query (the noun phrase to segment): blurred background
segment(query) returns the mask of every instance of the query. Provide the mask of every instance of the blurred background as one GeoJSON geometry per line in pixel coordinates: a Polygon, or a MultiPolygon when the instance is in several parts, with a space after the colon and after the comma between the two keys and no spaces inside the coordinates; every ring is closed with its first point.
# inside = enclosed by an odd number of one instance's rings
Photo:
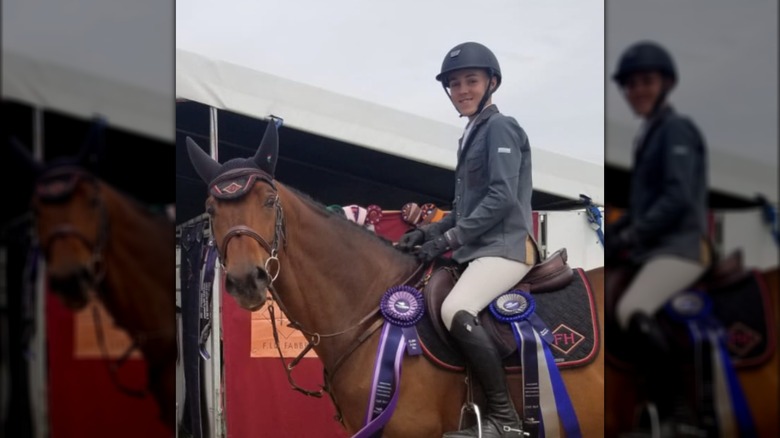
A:
{"type": "MultiPolygon", "coordinates": [[[[9,158],[9,138],[16,137],[35,157],[44,162],[77,154],[84,143],[95,117],[103,117],[107,126],[98,140],[103,147],[96,175],[115,188],[156,211],[170,210],[175,201],[173,129],[174,117],[173,91],[174,1],[151,0],[131,2],[95,0],[9,0],[2,3],[2,119],[0,139],[0,173],[4,197],[0,215],[0,413],[0,435],[9,437],[122,436],[170,436],[157,418],[157,408],[151,398],[137,399],[124,395],[110,379],[108,366],[124,353],[129,342],[124,332],[114,327],[108,315],[103,312],[102,327],[95,327],[90,311],[72,312],[48,292],[42,276],[30,272],[33,244],[29,206],[34,179],[9,158]],[[95,342],[98,328],[106,335],[107,355],[102,354],[95,342]]],[[[142,357],[136,352],[117,370],[121,383],[141,388],[147,381],[142,357]]]]}
{"type": "MultiPolygon", "coordinates": [[[[701,131],[708,148],[709,172],[709,234],[722,269],[733,277],[724,282],[706,284],[716,303],[713,312],[723,326],[725,343],[758,429],[758,436],[774,436],[778,434],[779,366],[777,349],[778,291],[778,246],[780,242],[777,219],[778,197],[778,3],[774,1],[731,2],[723,0],[657,1],[611,0],[606,2],[605,29],[605,100],[606,104],[605,185],[606,223],[611,223],[621,216],[628,204],[634,144],[641,122],[634,114],[611,76],[617,69],[619,57],[629,46],[639,41],[652,40],[666,48],[675,60],[679,80],[668,100],[678,113],[690,117],[701,131]],[[724,297],[735,296],[726,305],[724,297]]],[[[606,436],[616,436],[631,429],[636,419],[636,406],[626,400],[633,384],[631,371],[608,357],[605,387],[608,418],[606,436]]],[[[610,274],[619,272],[607,265],[608,283],[610,274]]],[[[607,346],[614,339],[607,330],[607,346]]]]}
{"type": "Polygon", "coordinates": [[[669,100],[681,114],[689,115],[702,131],[709,149],[710,204],[713,210],[713,237],[723,254],[744,246],[746,262],[753,266],[766,268],[777,265],[777,247],[771,236],[771,228],[761,220],[762,210],[756,204],[756,197],[761,194],[776,208],[778,201],[778,49],[777,1],[758,1],[736,4],[725,0],[676,2],[669,0],[651,1],[607,1],[606,16],[605,81],[606,102],[605,195],[607,204],[624,207],[627,202],[634,136],[639,128],[640,120],[634,116],[611,77],[616,68],[619,56],[631,43],[646,39],[655,40],[668,49],[676,60],[679,76],[678,84],[669,100]]]}

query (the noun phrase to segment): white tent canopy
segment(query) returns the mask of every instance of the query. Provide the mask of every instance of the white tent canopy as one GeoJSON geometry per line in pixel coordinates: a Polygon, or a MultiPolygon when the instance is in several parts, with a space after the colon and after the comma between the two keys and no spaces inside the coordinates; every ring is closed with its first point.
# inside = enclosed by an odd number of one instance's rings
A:
{"type": "Polygon", "coordinates": [[[512,0],[487,0],[479,4],[465,0],[455,0],[445,3],[399,0],[391,2],[366,2],[355,0],[277,2],[272,5],[262,2],[192,0],[177,9],[177,96],[260,118],[273,114],[284,118],[288,126],[446,168],[455,166],[457,141],[466,122],[459,117],[434,78],[447,51],[458,43],[477,40],[491,48],[499,59],[503,81],[493,100],[503,113],[515,117],[528,134],[533,153],[534,186],[542,191],[574,199],[583,193],[603,204],[604,103],[603,99],[604,3],[598,0],[567,0],[556,2],[519,2],[512,0]]]}
{"type": "Polygon", "coordinates": [[[2,97],[6,99],[87,119],[99,114],[105,117],[110,125],[163,141],[173,141],[174,111],[172,87],[172,69],[173,41],[172,36],[173,4],[156,0],[123,1],[119,0],[71,0],[64,2],[16,0],[3,1],[2,34],[2,97]]]}
{"type": "MultiPolygon", "coordinates": [[[[727,0],[702,0],[682,2],[671,0],[645,1],[641,0],[609,1],[607,16],[606,74],[611,77],[621,52],[636,41],[652,39],[667,47],[675,59],[681,79],[669,99],[679,112],[690,116],[700,128],[708,144],[710,155],[710,183],[713,188],[726,193],[750,198],[760,193],[776,203],[778,199],[778,98],[778,1],[734,2],[727,0]]],[[[608,78],[607,91],[607,137],[606,162],[625,168],[631,165],[633,139],[639,125],[613,83],[608,78]]]]}
{"type": "MultiPolygon", "coordinates": [[[[454,169],[456,163],[455,148],[462,132],[458,127],[311,86],[183,50],[177,48],[177,98],[182,98],[258,118],[265,118],[271,115],[282,117],[286,126],[440,167],[454,169]]],[[[553,194],[577,199],[581,193],[589,196],[597,203],[603,203],[603,166],[538,148],[532,148],[534,188],[553,194]]]]}

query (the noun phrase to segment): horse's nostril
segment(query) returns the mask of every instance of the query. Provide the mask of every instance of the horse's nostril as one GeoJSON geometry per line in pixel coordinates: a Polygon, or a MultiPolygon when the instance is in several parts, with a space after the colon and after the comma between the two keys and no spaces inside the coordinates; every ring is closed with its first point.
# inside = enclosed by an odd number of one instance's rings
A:
{"type": "Polygon", "coordinates": [[[228,274],[227,274],[225,278],[225,284],[227,288],[231,288],[232,289],[236,287],[237,283],[235,279],[232,275],[228,274]]]}
{"type": "Polygon", "coordinates": [[[260,282],[263,282],[268,280],[268,275],[266,271],[262,268],[257,266],[256,271],[256,280],[260,282]]]}

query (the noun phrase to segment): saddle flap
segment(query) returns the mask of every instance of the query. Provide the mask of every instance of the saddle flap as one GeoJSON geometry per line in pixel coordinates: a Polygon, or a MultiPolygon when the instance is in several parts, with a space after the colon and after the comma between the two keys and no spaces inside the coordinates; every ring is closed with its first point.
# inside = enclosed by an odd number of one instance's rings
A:
{"type": "Polygon", "coordinates": [[[434,329],[441,340],[450,343],[449,336],[440,316],[441,307],[445,299],[456,283],[456,275],[453,268],[439,268],[434,271],[424,290],[424,296],[426,303],[426,309],[434,329]]]}

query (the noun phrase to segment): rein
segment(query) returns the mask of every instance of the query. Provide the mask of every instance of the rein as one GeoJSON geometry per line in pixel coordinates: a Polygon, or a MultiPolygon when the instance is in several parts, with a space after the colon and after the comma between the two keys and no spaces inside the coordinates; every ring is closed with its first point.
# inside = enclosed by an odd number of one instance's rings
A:
{"type": "MultiPolygon", "coordinates": [[[[319,344],[322,338],[332,338],[349,332],[359,327],[380,313],[380,307],[376,306],[356,323],[342,330],[326,334],[322,334],[305,329],[299,322],[290,317],[288,312],[271,281],[269,287],[273,300],[277,302],[281,311],[291,320],[288,326],[301,332],[310,337],[306,346],[289,364],[286,363],[278,341],[278,336],[273,305],[269,303],[269,313],[271,317],[272,329],[274,339],[278,353],[289,382],[293,389],[306,395],[318,398],[322,397],[323,390],[329,392],[331,380],[345,360],[383,324],[382,318],[378,319],[350,344],[346,351],[339,356],[330,372],[324,368],[324,383],[320,390],[314,391],[304,389],[296,384],[292,375],[293,369],[310,350],[319,344]]],[[[402,284],[407,285],[411,283],[425,265],[421,263],[402,284]]],[[[419,286],[423,282],[422,278],[415,286],[419,286]]]]}

